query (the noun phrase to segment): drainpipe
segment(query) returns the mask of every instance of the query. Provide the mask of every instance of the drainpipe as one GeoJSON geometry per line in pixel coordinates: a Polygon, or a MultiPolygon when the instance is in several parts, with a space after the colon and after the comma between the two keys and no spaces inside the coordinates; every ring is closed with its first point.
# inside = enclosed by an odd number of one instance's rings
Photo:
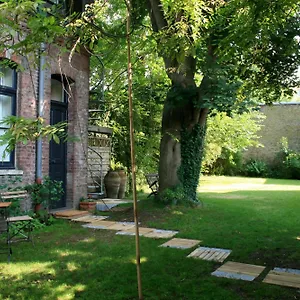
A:
{"type": "MultiPolygon", "coordinates": [[[[39,89],[38,94],[37,113],[37,117],[43,117],[44,99],[44,94],[45,72],[45,55],[44,57],[43,53],[45,50],[45,44],[41,43],[40,47],[39,68],[39,89]]],[[[41,184],[42,180],[42,138],[37,139],[36,148],[36,182],[41,184]]]]}

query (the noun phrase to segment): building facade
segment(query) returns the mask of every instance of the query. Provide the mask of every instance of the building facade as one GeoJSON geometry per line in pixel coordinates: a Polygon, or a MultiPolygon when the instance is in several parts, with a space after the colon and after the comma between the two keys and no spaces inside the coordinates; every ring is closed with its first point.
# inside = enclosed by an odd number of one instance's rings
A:
{"type": "MultiPolygon", "coordinates": [[[[54,45],[46,45],[44,56],[44,64],[37,67],[27,59],[12,55],[8,52],[2,54],[1,59],[15,62],[18,66],[22,66],[21,71],[6,66],[1,67],[0,92],[0,119],[10,115],[22,116],[28,118],[36,118],[40,114],[45,120],[46,124],[55,124],[62,121],[68,122],[68,135],[75,138],[69,141],[56,144],[53,140],[49,143],[47,139],[42,140],[42,149],[41,170],[42,176],[49,176],[53,179],[62,181],[65,192],[64,196],[56,207],[77,208],[80,197],[85,197],[87,193],[87,156],[89,81],[89,55],[84,51],[70,55],[70,53],[61,53],[54,45]],[[41,80],[41,69],[44,77],[41,80]]],[[[37,167],[38,161],[37,146],[35,142],[31,142],[25,145],[18,144],[15,151],[4,157],[0,163],[0,186],[9,183],[17,177],[22,179],[22,184],[31,184],[37,179],[37,167]]],[[[6,126],[0,125],[0,134],[4,132],[6,126]]],[[[0,147],[0,155],[2,156],[5,146],[0,147]]]]}

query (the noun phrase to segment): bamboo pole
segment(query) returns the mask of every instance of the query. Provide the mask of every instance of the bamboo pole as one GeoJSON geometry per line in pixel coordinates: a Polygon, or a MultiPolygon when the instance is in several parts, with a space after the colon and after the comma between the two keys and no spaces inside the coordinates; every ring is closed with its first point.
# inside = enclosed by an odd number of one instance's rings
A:
{"type": "Polygon", "coordinates": [[[138,291],[139,299],[141,300],[143,299],[142,290],[141,274],[140,265],[140,248],[139,235],[138,214],[137,205],[136,182],[136,171],[135,160],[134,137],[134,133],[133,114],[132,91],[132,74],[131,55],[130,32],[130,4],[128,0],[126,0],[127,12],[127,32],[126,36],[127,42],[127,48],[128,70],[128,93],[129,109],[130,131],[130,136],[131,158],[132,180],[133,199],[134,211],[135,233],[136,255],[137,275],[138,291]]]}

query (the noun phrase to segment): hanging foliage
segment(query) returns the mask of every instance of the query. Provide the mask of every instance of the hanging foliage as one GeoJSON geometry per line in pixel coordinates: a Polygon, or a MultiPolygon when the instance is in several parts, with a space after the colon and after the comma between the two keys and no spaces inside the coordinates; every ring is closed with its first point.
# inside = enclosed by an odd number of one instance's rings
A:
{"type": "Polygon", "coordinates": [[[8,116],[3,119],[0,123],[3,126],[7,127],[4,133],[0,137],[0,145],[7,145],[3,153],[3,158],[7,154],[11,153],[15,148],[18,143],[22,143],[25,145],[30,141],[35,141],[41,138],[48,138],[49,141],[53,140],[56,143],[64,142],[71,139],[70,136],[68,139],[66,128],[67,130],[67,122],[61,122],[54,125],[46,125],[44,119],[40,117],[33,119],[21,117],[13,116],[8,116]]]}

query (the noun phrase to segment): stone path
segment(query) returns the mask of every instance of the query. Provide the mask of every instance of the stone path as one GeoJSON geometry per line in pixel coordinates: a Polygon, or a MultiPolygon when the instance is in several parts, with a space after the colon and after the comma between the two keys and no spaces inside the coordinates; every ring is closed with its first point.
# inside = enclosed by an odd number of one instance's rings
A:
{"type": "MultiPolygon", "coordinates": [[[[106,221],[107,216],[98,216],[88,215],[84,212],[79,213],[72,210],[67,213],[61,213],[60,218],[70,219],[74,222],[80,222],[85,224],[81,225],[86,228],[94,229],[115,230],[117,235],[122,235],[135,236],[135,226],[134,222],[122,222],[106,221]]],[[[213,276],[250,281],[256,279],[267,267],[228,261],[210,274],[213,276]]],[[[173,238],[179,231],[157,229],[153,228],[139,227],[139,235],[149,238],[165,238],[163,239],[172,238],[172,239],[159,246],[161,247],[165,247],[181,249],[187,249],[195,247],[201,242],[200,240],[173,238]]],[[[279,268],[275,268],[269,272],[263,281],[265,283],[273,284],[290,287],[300,288],[300,270],[279,268]]],[[[210,261],[223,262],[231,254],[232,250],[227,249],[203,247],[198,247],[187,256],[188,257],[210,261]]]]}
{"type": "Polygon", "coordinates": [[[72,221],[75,222],[90,223],[100,220],[104,220],[108,218],[108,216],[99,216],[85,215],[85,216],[77,218],[72,218],[72,221]]]}
{"type": "Polygon", "coordinates": [[[184,239],[176,238],[174,238],[169,241],[159,246],[162,247],[167,247],[181,249],[187,249],[192,248],[199,244],[202,241],[198,240],[184,239]]]}
{"type": "Polygon", "coordinates": [[[268,283],[278,285],[291,287],[300,288],[300,270],[292,269],[275,268],[269,272],[266,277],[263,281],[264,283],[268,283]]]}
{"type": "Polygon", "coordinates": [[[239,279],[248,281],[252,281],[256,278],[262,273],[265,268],[264,266],[260,266],[247,264],[228,261],[223,265],[211,274],[214,276],[221,277],[236,279],[239,279]]]}
{"type": "Polygon", "coordinates": [[[108,211],[111,209],[116,207],[121,204],[129,203],[133,203],[133,200],[119,200],[107,198],[104,198],[102,201],[98,200],[96,206],[96,210],[101,211],[108,211]]]}
{"type": "Polygon", "coordinates": [[[231,251],[232,250],[226,249],[214,248],[204,247],[200,247],[196,249],[193,252],[187,256],[190,257],[210,261],[222,262],[230,255],[231,251]]]}
{"type": "Polygon", "coordinates": [[[56,212],[54,214],[55,217],[58,218],[73,220],[74,218],[78,218],[84,216],[90,215],[91,214],[87,211],[72,210],[74,209],[70,210],[64,210],[56,212]]]}

